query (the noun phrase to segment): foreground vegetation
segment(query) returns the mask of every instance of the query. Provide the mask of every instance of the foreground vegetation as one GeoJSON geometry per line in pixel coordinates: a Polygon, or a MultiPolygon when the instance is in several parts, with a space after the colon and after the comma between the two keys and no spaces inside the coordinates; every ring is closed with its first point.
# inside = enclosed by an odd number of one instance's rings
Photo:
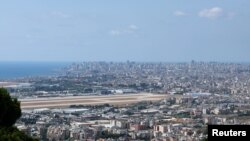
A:
{"type": "Polygon", "coordinates": [[[13,126],[18,118],[20,118],[21,114],[20,102],[15,99],[16,98],[11,98],[9,94],[6,89],[2,88],[0,88],[0,141],[34,141],[36,140],[28,136],[24,133],[20,131],[15,127],[13,126]]]}

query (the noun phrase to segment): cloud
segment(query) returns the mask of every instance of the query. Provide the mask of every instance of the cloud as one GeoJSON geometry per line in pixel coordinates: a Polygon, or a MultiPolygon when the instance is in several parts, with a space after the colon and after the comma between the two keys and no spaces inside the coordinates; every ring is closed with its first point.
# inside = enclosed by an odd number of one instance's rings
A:
{"type": "Polygon", "coordinates": [[[128,28],[131,30],[137,30],[139,28],[137,26],[132,24],[131,26],[130,24],[128,28]]]}
{"type": "Polygon", "coordinates": [[[133,24],[130,25],[124,28],[118,29],[114,29],[109,32],[110,35],[117,36],[129,34],[133,34],[134,33],[138,30],[138,26],[137,26],[133,24]]]}
{"type": "Polygon", "coordinates": [[[176,11],[173,13],[175,16],[186,16],[188,14],[182,11],[178,11],[180,10],[176,11]]]}
{"type": "Polygon", "coordinates": [[[198,15],[201,17],[212,19],[217,19],[221,17],[225,16],[225,13],[223,9],[219,7],[215,7],[208,9],[204,9],[200,11],[198,15]]]}
{"type": "Polygon", "coordinates": [[[111,30],[110,33],[112,35],[117,36],[122,34],[122,32],[118,30],[111,30]]]}

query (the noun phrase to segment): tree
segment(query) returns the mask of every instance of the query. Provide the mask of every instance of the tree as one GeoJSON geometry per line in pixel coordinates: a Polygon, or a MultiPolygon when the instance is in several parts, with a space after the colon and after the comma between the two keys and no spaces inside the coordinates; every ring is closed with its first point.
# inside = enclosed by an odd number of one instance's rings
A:
{"type": "Polygon", "coordinates": [[[21,115],[20,103],[18,102],[16,98],[11,98],[7,90],[3,88],[0,88],[0,126],[7,127],[14,125],[16,121],[21,115]]]}
{"type": "Polygon", "coordinates": [[[20,118],[21,114],[20,102],[18,102],[16,98],[11,98],[11,97],[6,89],[2,88],[0,88],[0,141],[36,141],[36,140],[26,135],[15,127],[13,127],[13,126],[18,118],[20,118]]]}
{"type": "Polygon", "coordinates": [[[0,127],[0,141],[38,141],[28,136],[24,133],[20,131],[15,127],[0,127]]]}

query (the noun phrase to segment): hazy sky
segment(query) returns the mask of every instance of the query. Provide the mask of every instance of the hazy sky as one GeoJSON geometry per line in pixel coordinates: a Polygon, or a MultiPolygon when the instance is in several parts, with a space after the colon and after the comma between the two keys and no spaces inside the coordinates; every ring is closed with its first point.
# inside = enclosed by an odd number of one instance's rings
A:
{"type": "Polygon", "coordinates": [[[250,0],[6,0],[1,2],[0,7],[0,61],[97,61],[161,61],[165,62],[180,61],[189,61],[193,60],[200,61],[239,61],[250,62],[250,0]]]}

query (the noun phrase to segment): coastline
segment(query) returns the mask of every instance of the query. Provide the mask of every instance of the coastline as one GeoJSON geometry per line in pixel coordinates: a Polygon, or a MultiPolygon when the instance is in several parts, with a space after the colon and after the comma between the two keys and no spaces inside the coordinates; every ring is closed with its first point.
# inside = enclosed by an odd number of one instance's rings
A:
{"type": "Polygon", "coordinates": [[[59,71],[59,70],[68,65],[72,63],[66,62],[18,62],[0,61],[0,82],[3,81],[15,80],[16,79],[31,77],[47,76],[56,75],[59,71]]]}

